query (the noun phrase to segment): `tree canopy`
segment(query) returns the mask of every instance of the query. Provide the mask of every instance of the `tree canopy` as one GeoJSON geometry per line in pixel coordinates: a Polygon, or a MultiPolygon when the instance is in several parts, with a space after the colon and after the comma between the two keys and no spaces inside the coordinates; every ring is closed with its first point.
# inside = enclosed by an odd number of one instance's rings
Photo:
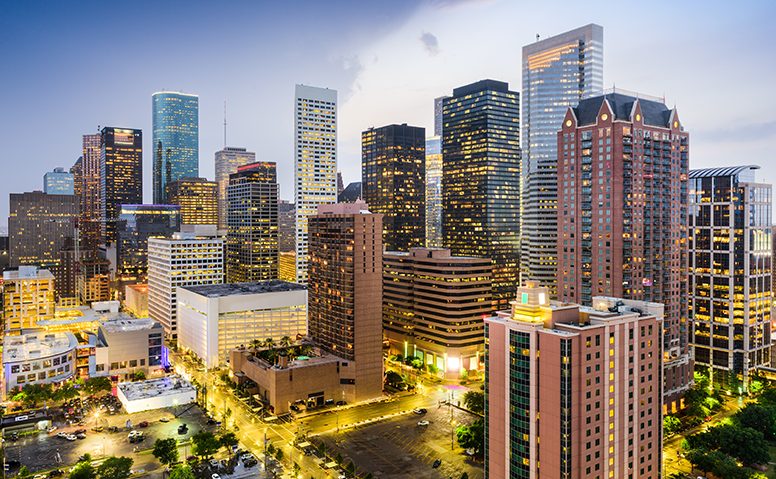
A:
{"type": "Polygon", "coordinates": [[[83,387],[84,391],[88,394],[95,394],[102,391],[111,391],[112,387],[112,384],[109,378],[105,376],[99,377],[93,377],[89,379],[85,382],[83,387]]]}
{"type": "Polygon", "coordinates": [[[711,428],[705,432],[688,436],[686,442],[691,450],[703,449],[714,452],[720,452],[747,464],[766,464],[770,459],[767,442],[766,444],[763,433],[749,427],[737,427],[731,423],[711,428]]]}
{"type": "Polygon", "coordinates": [[[397,385],[403,381],[403,380],[400,374],[399,374],[394,371],[388,371],[386,374],[386,383],[394,385],[397,385]]]}
{"type": "Polygon", "coordinates": [[[110,456],[96,469],[101,479],[129,479],[131,468],[133,464],[133,459],[128,457],[120,457],[110,456]]]}
{"type": "Polygon", "coordinates": [[[461,446],[467,449],[474,449],[476,454],[482,454],[484,447],[484,419],[478,419],[470,426],[461,426],[456,429],[456,434],[458,442],[461,446]]]}
{"type": "Polygon", "coordinates": [[[74,468],[72,472],[70,472],[69,477],[72,479],[96,479],[96,471],[94,467],[88,462],[79,462],[74,468]]]}
{"type": "Polygon", "coordinates": [[[167,465],[178,461],[179,457],[177,440],[174,438],[170,438],[166,439],[156,439],[152,453],[160,463],[167,465]]]}
{"type": "Polygon", "coordinates": [[[463,397],[463,401],[467,408],[473,412],[479,414],[484,413],[485,403],[484,393],[478,391],[470,390],[465,393],[463,397]]]}
{"type": "Polygon", "coordinates": [[[221,448],[221,443],[212,432],[202,430],[191,437],[192,445],[192,452],[193,454],[202,458],[209,459],[221,448]]]}
{"type": "Polygon", "coordinates": [[[190,466],[185,464],[180,464],[173,467],[170,471],[169,475],[169,479],[194,479],[194,475],[192,470],[190,466]]]}

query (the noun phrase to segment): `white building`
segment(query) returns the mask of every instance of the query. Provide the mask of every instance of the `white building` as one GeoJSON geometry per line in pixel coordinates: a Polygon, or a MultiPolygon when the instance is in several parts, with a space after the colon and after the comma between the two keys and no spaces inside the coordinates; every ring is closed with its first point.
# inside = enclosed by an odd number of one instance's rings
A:
{"type": "Polygon", "coordinates": [[[180,376],[174,375],[166,377],[151,379],[143,381],[119,383],[117,390],[118,397],[128,414],[142,411],[183,405],[196,401],[196,388],[180,376]]]}
{"type": "Polygon", "coordinates": [[[296,283],[307,284],[307,256],[308,246],[307,217],[317,213],[317,204],[337,203],[337,167],[336,154],[337,90],[298,85],[295,88],[295,157],[294,166],[295,176],[296,234],[296,283]]]}
{"type": "Polygon", "coordinates": [[[226,192],[230,175],[237,172],[238,167],[253,163],[256,161],[254,152],[248,152],[246,148],[232,147],[224,147],[224,149],[215,152],[215,179],[218,184],[218,227],[221,229],[227,229],[227,196],[226,192]]]}
{"type": "Polygon", "coordinates": [[[52,333],[40,330],[25,334],[3,337],[3,362],[5,381],[4,392],[6,396],[15,386],[21,388],[28,384],[58,383],[72,377],[75,371],[75,350],[77,346],[77,339],[71,332],[52,333]]]}
{"type": "Polygon", "coordinates": [[[178,333],[177,320],[177,287],[222,283],[224,276],[223,239],[219,238],[214,225],[197,225],[193,232],[174,233],[172,238],[148,238],[148,315],[162,324],[167,336],[175,339],[178,333]]]}
{"type": "Polygon", "coordinates": [[[276,280],[262,282],[180,287],[178,291],[178,344],[203,359],[207,368],[227,364],[229,350],[248,345],[255,339],[264,340],[271,337],[277,344],[284,335],[295,339],[300,335],[307,335],[307,290],[305,285],[276,280]]]}

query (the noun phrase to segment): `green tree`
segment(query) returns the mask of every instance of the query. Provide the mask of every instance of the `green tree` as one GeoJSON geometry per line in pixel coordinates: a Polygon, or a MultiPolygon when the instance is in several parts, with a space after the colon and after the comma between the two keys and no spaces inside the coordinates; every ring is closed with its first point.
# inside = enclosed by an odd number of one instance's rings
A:
{"type": "Polygon", "coordinates": [[[91,463],[92,459],[92,458],[90,453],[84,453],[82,457],[84,458],[79,461],[80,462],[84,462],[91,463]]]}
{"type": "Polygon", "coordinates": [[[459,479],[469,479],[469,476],[467,472],[464,472],[461,476],[461,478],[459,479]]]}
{"type": "Polygon", "coordinates": [[[468,380],[469,376],[468,370],[464,369],[462,369],[460,373],[460,378],[463,382],[464,381],[468,380]]]}
{"type": "Polygon", "coordinates": [[[219,439],[220,445],[228,451],[226,452],[230,452],[232,447],[238,445],[239,441],[237,437],[234,432],[230,432],[222,435],[219,439]]]}
{"type": "Polygon", "coordinates": [[[55,401],[64,400],[68,400],[73,398],[79,396],[79,389],[74,387],[72,383],[68,382],[58,389],[53,393],[52,397],[55,401]]]}
{"type": "Polygon", "coordinates": [[[298,477],[301,470],[301,468],[297,462],[294,462],[293,465],[292,469],[293,471],[293,477],[298,477]]]}
{"type": "Polygon", "coordinates": [[[19,473],[18,472],[18,477],[22,478],[24,477],[28,477],[32,474],[31,473],[27,467],[28,466],[22,466],[19,473]]]}
{"type": "Polygon", "coordinates": [[[738,425],[743,428],[750,428],[761,432],[769,440],[776,438],[776,406],[764,406],[757,404],[749,404],[732,416],[732,420],[738,425]]]}
{"type": "Polygon", "coordinates": [[[681,427],[681,421],[675,416],[669,414],[664,416],[663,421],[664,434],[671,434],[677,430],[681,427]]]}
{"type": "Polygon", "coordinates": [[[267,447],[266,451],[269,456],[273,456],[275,452],[276,449],[275,449],[274,445],[270,444],[267,447]]]}
{"type": "Polygon", "coordinates": [[[263,345],[263,341],[262,341],[258,339],[252,339],[250,343],[250,347],[252,348],[254,352],[254,356],[258,356],[258,351],[263,345]]]}
{"type": "Polygon", "coordinates": [[[374,477],[372,473],[371,472],[367,472],[367,474],[362,478],[365,479],[374,479],[374,477]]]}
{"type": "Polygon", "coordinates": [[[308,344],[302,344],[300,347],[300,355],[303,356],[308,356],[312,355],[314,349],[313,349],[312,345],[308,344]]]}
{"type": "Polygon", "coordinates": [[[139,370],[135,372],[135,381],[142,381],[146,380],[146,375],[144,371],[140,370],[139,370]]]}
{"type": "Polygon", "coordinates": [[[110,456],[97,468],[97,472],[101,479],[129,479],[130,473],[133,463],[133,459],[128,457],[120,457],[110,456]]]}
{"type": "Polygon", "coordinates": [[[276,452],[275,453],[275,457],[278,462],[280,462],[282,461],[284,457],[284,453],[282,449],[283,448],[277,448],[276,452]]]}
{"type": "Polygon", "coordinates": [[[105,376],[101,377],[95,377],[88,379],[84,385],[84,391],[88,394],[95,394],[102,391],[112,391],[112,384],[109,378],[105,376]]]}
{"type": "Polygon", "coordinates": [[[761,394],[757,397],[757,402],[762,405],[776,405],[776,387],[766,387],[761,394]]]}
{"type": "Polygon", "coordinates": [[[185,464],[180,464],[175,466],[170,470],[169,479],[195,479],[193,472],[190,466],[185,464]]]}
{"type": "Polygon", "coordinates": [[[265,348],[271,349],[276,347],[276,345],[275,341],[271,338],[266,338],[268,339],[265,339],[263,344],[265,348]]]}
{"type": "Polygon", "coordinates": [[[321,455],[325,456],[327,452],[327,450],[326,443],[322,441],[318,446],[318,451],[319,451],[321,455]]]}
{"type": "Polygon", "coordinates": [[[293,341],[291,337],[287,336],[283,336],[280,341],[280,346],[286,348],[293,344],[293,341]]]}
{"type": "Polygon", "coordinates": [[[352,475],[355,475],[356,469],[356,467],[352,460],[347,464],[347,465],[345,468],[346,471],[352,475]]]}
{"type": "Polygon", "coordinates": [[[192,444],[192,453],[201,458],[209,459],[222,447],[219,441],[212,432],[202,430],[192,436],[191,440],[192,444]]]}
{"type": "Polygon", "coordinates": [[[393,385],[397,385],[402,382],[402,378],[400,374],[399,374],[394,371],[388,371],[386,374],[386,378],[385,383],[393,385]]]}
{"type": "Polygon", "coordinates": [[[733,457],[744,463],[751,464],[766,464],[770,459],[768,445],[765,441],[763,433],[750,428],[741,428],[731,424],[724,424],[710,429],[705,432],[687,437],[686,441],[689,449],[704,449],[733,457]]]}
{"type": "Polygon", "coordinates": [[[167,439],[157,439],[154,444],[154,447],[152,452],[153,456],[157,458],[161,464],[168,465],[178,461],[179,457],[177,440],[174,438],[169,438],[167,439]]]}
{"type": "Polygon", "coordinates": [[[75,466],[73,470],[69,475],[70,479],[96,479],[97,475],[97,472],[91,463],[84,462],[80,462],[75,466]]]}
{"type": "Polygon", "coordinates": [[[463,397],[463,401],[467,408],[473,412],[481,415],[484,411],[485,402],[484,401],[484,393],[478,391],[470,390],[465,393],[463,397]]]}
{"type": "Polygon", "coordinates": [[[484,419],[478,419],[470,426],[461,426],[456,429],[456,434],[458,442],[463,448],[470,449],[468,448],[474,449],[475,454],[481,454],[484,448],[484,419]]]}
{"type": "Polygon", "coordinates": [[[339,465],[341,465],[344,460],[343,456],[338,452],[334,459],[334,462],[339,465]]]}

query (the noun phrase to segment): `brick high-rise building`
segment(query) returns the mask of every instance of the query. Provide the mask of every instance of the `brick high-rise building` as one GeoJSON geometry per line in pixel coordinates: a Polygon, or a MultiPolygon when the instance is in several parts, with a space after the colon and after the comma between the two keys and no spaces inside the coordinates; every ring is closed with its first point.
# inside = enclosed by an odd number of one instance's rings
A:
{"type": "Polygon", "coordinates": [[[667,108],[663,100],[627,92],[613,92],[582,100],[577,107],[568,109],[557,137],[558,165],[558,300],[591,305],[593,296],[602,295],[665,304],[665,315],[663,340],[664,402],[668,411],[679,410],[681,397],[693,385],[693,364],[688,338],[688,284],[687,214],[688,135],[681,123],[676,109],[667,108]]]}
{"type": "Polygon", "coordinates": [[[498,316],[486,319],[485,477],[492,479],[530,478],[562,479],[583,478],[631,478],[656,479],[661,476],[662,454],[661,364],[660,349],[663,305],[596,296],[589,307],[549,300],[550,290],[530,280],[527,285],[518,289],[510,311],[499,312],[498,316]]]}
{"type": "Polygon", "coordinates": [[[169,205],[181,205],[181,223],[191,225],[218,225],[218,186],[217,182],[211,182],[204,178],[184,177],[168,183],[166,187],[166,195],[169,205]]]}
{"type": "Polygon", "coordinates": [[[308,331],[311,338],[321,349],[342,359],[339,366],[343,397],[338,400],[357,402],[382,396],[382,356],[382,214],[370,214],[364,201],[346,204],[318,205],[316,215],[309,216],[307,224],[309,229],[308,331]]]}

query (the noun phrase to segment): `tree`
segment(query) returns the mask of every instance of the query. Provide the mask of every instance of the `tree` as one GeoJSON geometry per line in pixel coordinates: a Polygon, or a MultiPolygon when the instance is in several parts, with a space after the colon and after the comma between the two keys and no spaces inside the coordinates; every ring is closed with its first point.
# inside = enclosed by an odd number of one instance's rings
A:
{"type": "Polygon", "coordinates": [[[270,444],[267,447],[266,452],[267,450],[268,455],[273,456],[275,452],[276,449],[275,449],[274,445],[270,444]]]}
{"type": "Polygon", "coordinates": [[[463,382],[464,381],[468,380],[469,377],[468,370],[464,369],[462,369],[460,373],[460,378],[463,382]]]}
{"type": "Polygon", "coordinates": [[[79,396],[79,389],[75,388],[72,383],[68,382],[53,393],[52,397],[55,401],[64,400],[68,400],[73,398],[79,396]]]}
{"type": "Polygon", "coordinates": [[[69,477],[72,479],[96,479],[97,474],[95,469],[90,463],[84,462],[79,462],[74,468],[72,472],[70,472],[69,477]]]}
{"type": "Polygon", "coordinates": [[[286,349],[286,351],[287,355],[292,359],[296,358],[299,355],[296,347],[290,347],[286,349]]]}
{"type": "Polygon", "coordinates": [[[169,479],[195,479],[193,472],[190,466],[185,464],[179,464],[172,468],[169,475],[169,479]]]}
{"type": "Polygon", "coordinates": [[[303,356],[309,356],[313,353],[313,349],[312,345],[308,344],[304,344],[300,346],[300,355],[303,356]]]}
{"type": "Polygon", "coordinates": [[[744,463],[751,464],[764,464],[771,460],[763,433],[750,428],[742,428],[729,424],[719,426],[714,427],[705,432],[689,436],[686,440],[689,449],[704,449],[733,457],[744,463]]]}
{"type": "Polygon", "coordinates": [[[318,446],[318,449],[319,453],[323,456],[325,456],[327,451],[326,443],[322,441],[318,446]]]}
{"type": "Polygon", "coordinates": [[[258,351],[263,345],[263,341],[262,341],[258,339],[253,339],[250,343],[250,347],[252,348],[254,352],[254,356],[258,356],[258,351]]]}
{"type": "Polygon", "coordinates": [[[459,479],[469,479],[469,476],[467,472],[464,472],[461,476],[461,478],[459,479]]]}
{"type": "Polygon", "coordinates": [[[478,419],[470,426],[461,426],[456,429],[456,434],[459,444],[466,449],[473,448],[476,454],[481,454],[484,448],[484,419],[478,419]]]}
{"type": "Polygon", "coordinates": [[[681,425],[681,421],[673,415],[665,415],[663,421],[664,434],[670,434],[678,430],[681,425]]]}
{"type": "Polygon", "coordinates": [[[347,465],[345,468],[346,471],[352,475],[355,475],[356,469],[356,467],[352,460],[347,464],[347,465]]]}
{"type": "Polygon", "coordinates": [[[293,468],[293,476],[296,477],[298,476],[301,470],[301,468],[297,462],[294,462],[293,465],[292,470],[293,468]]]}
{"type": "Polygon", "coordinates": [[[341,464],[344,460],[343,456],[338,452],[334,459],[334,462],[339,465],[341,465],[341,464]]]}
{"type": "Polygon", "coordinates": [[[394,371],[388,371],[386,374],[386,378],[385,383],[393,385],[397,385],[402,382],[402,378],[400,374],[399,374],[394,371]]]}
{"type": "Polygon", "coordinates": [[[139,370],[135,372],[135,380],[138,381],[143,381],[146,379],[146,375],[144,371],[140,370],[139,370]]]}
{"type": "Polygon", "coordinates": [[[467,408],[473,412],[481,415],[484,411],[485,402],[484,404],[484,393],[472,390],[465,392],[463,397],[463,401],[467,408]]]}
{"type": "Polygon", "coordinates": [[[362,478],[365,479],[374,479],[374,477],[372,473],[371,472],[367,472],[367,474],[362,478]]]}
{"type": "Polygon", "coordinates": [[[97,468],[97,472],[101,479],[129,479],[131,468],[133,464],[133,459],[128,457],[120,457],[110,456],[97,468]]]}
{"type": "Polygon", "coordinates": [[[88,394],[95,394],[101,391],[112,391],[112,384],[109,378],[105,376],[101,377],[95,377],[88,379],[84,385],[84,391],[88,394]]]}
{"type": "Polygon", "coordinates": [[[280,346],[286,348],[293,344],[293,340],[288,336],[283,336],[280,341],[280,346]]]}
{"type": "Polygon", "coordinates": [[[178,461],[179,457],[177,440],[174,438],[169,438],[167,439],[157,439],[154,444],[154,447],[152,452],[153,456],[157,458],[161,464],[168,465],[178,461]]]}
{"type": "Polygon", "coordinates": [[[268,338],[264,340],[264,347],[270,349],[275,348],[276,344],[272,338],[268,338]]]}
{"type": "Polygon", "coordinates": [[[221,448],[221,444],[212,432],[202,430],[191,437],[192,445],[192,453],[197,456],[202,458],[209,459],[221,448]]]}
{"type": "Polygon", "coordinates": [[[234,432],[230,432],[222,435],[219,439],[221,446],[225,448],[229,452],[233,446],[239,445],[239,441],[237,437],[234,432]]]}
{"type": "Polygon", "coordinates": [[[278,462],[280,462],[282,461],[284,457],[284,453],[282,449],[283,448],[277,448],[276,452],[275,453],[275,457],[278,462]]]}
{"type": "Polygon", "coordinates": [[[28,466],[22,466],[19,473],[18,472],[18,477],[27,477],[31,475],[31,473],[27,467],[28,466]]]}
{"type": "Polygon", "coordinates": [[[772,406],[764,406],[757,404],[749,404],[732,416],[733,421],[742,428],[750,428],[763,433],[766,439],[771,440],[776,438],[776,407],[772,406]]]}
{"type": "Polygon", "coordinates": [[[78,462],[84,462],[91,463],[92,459],[91,455],[88,453],[86,453],[82,455],[83,459],[78,462]]]}

